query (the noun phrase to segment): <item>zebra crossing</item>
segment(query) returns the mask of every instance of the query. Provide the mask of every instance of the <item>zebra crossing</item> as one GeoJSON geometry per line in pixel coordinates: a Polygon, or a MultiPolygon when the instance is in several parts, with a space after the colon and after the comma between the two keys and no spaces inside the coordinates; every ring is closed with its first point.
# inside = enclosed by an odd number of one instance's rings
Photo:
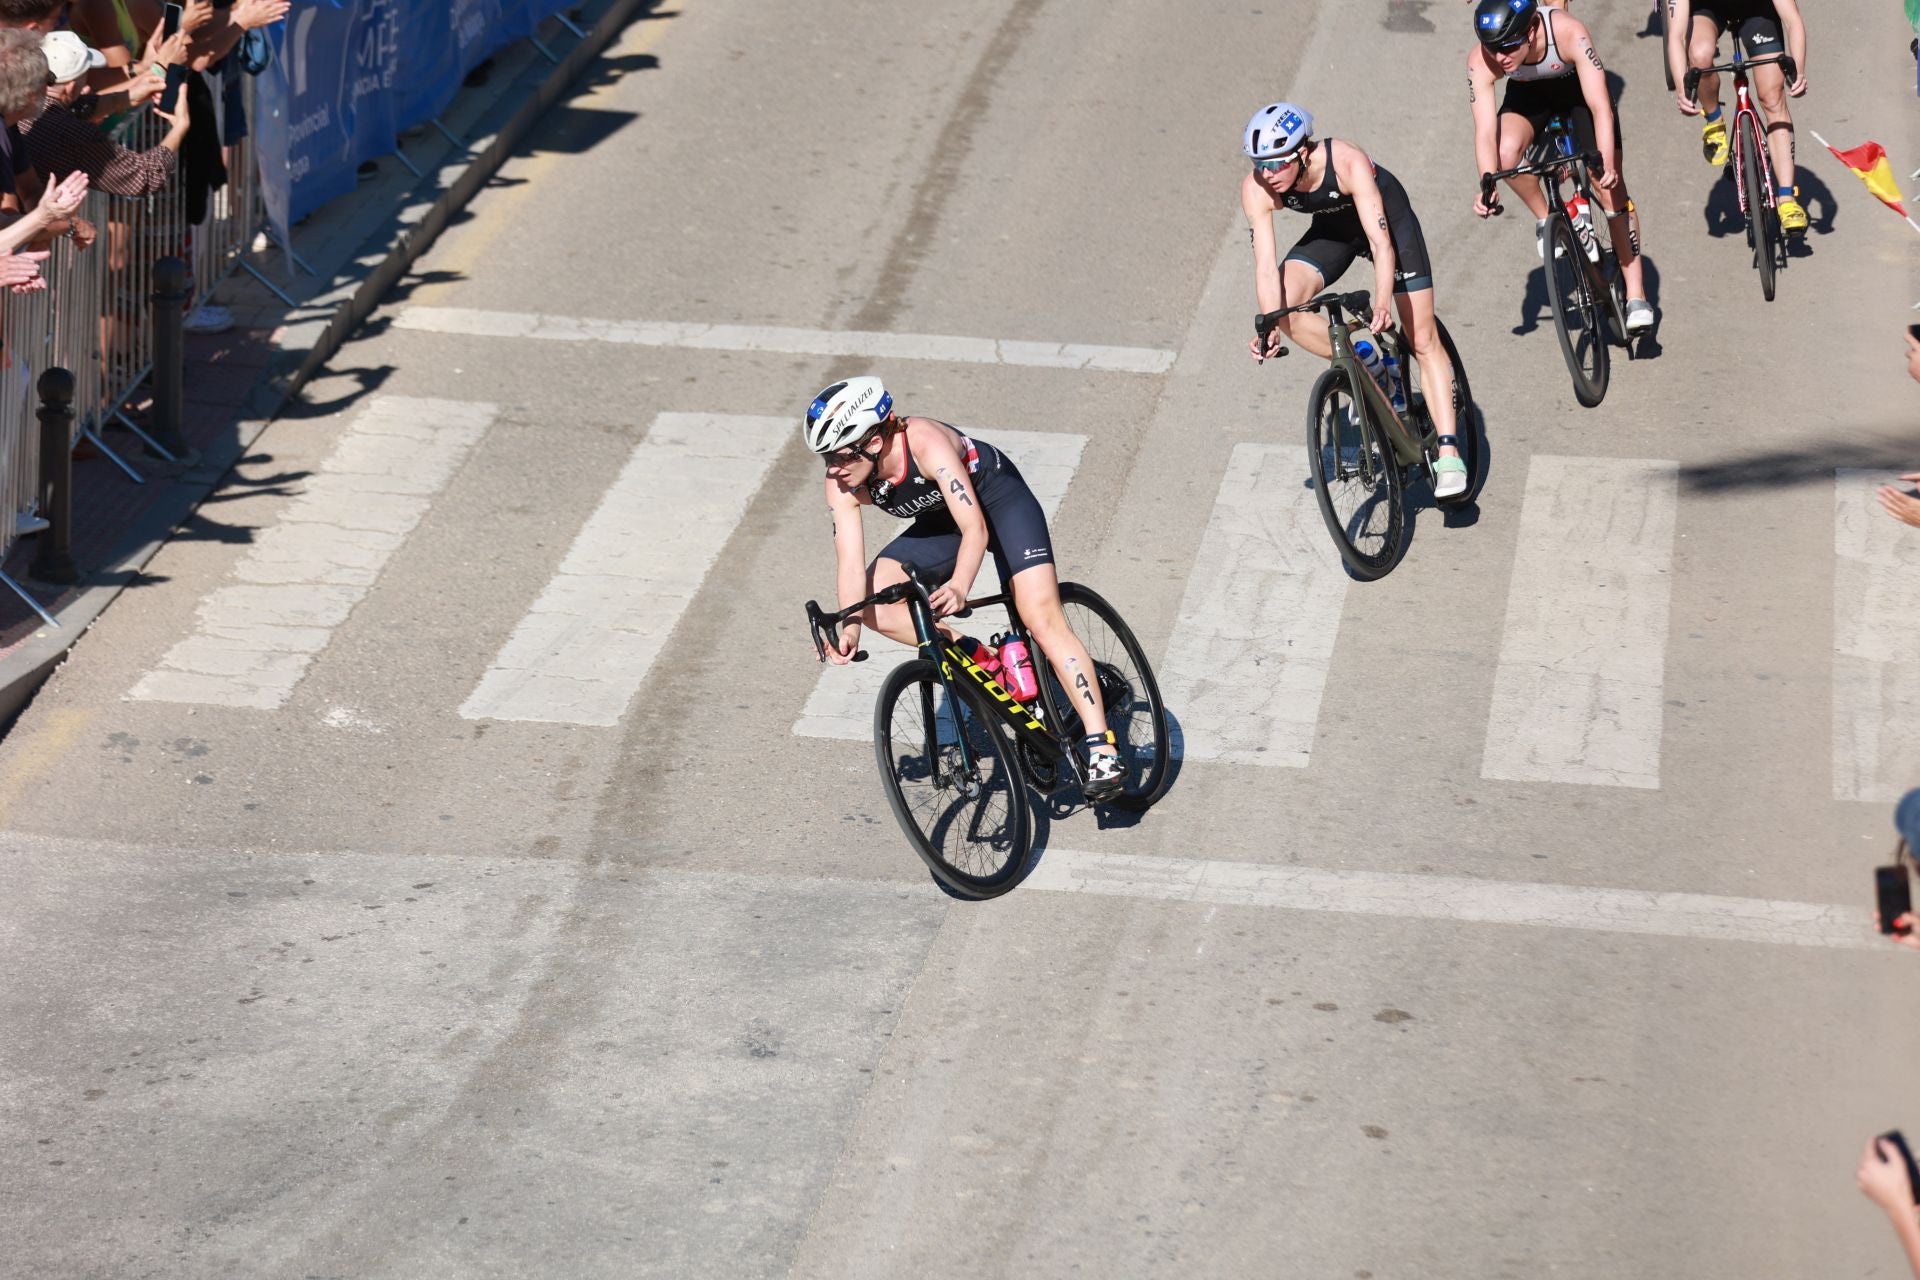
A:
{"type": "MultiPolygon", "coordinates": [[[[1482,777],[1529,784],[1659,789],[1680,475],[1675,461],[1533,455],[1528,461],[1481,748],[1482,777]]],[[[785,417],[680,412],[656,416],[577,533],[567,552],[456,709],[464,719],[611,727],[629,716],[657,659],[697,598],[793,433],[785,417]],[[721,470],[727,485],[700,482],[721,470]]],[[[273,712],[285,703],[468,455],[483,445],[497,410],[489,404],[378,395],[368,402],[314,477],[200,604],[193,628],[130,687],[127,698],[273,712]]],[[[1309,768],[1354,584],[1321,524],[1302,448],[1244,441],[1231,448],[1156,671],[1180,727],[1176,747],[1188,762],[1309,768]]],[[[1920,731],[1902,713],[1920,693],[1920,606],[1898,587],[1920,567],[1920,546],[1878,508],[1880,472],[1835,472],[1832,792],[1837,800],[1893,799],[1920,770],[1920,731]]],[[[795,737],[867,742],[874,698],[894,655],[882,641],[875,662],[822,670],[802,701],[781,718],[795,737]]],[[[1075,434],[996,430],[987,437],[1014,457],[1051,519],[1069,494],[1090,442],[1075,434]]],[[[870,553],[894,530],[894,522],[871,512],[870,553]]],[[[998,590],[990,562],[978,593],[998,590]]],[[[831,578],[823,543],[820,583],[831,578]]]]}

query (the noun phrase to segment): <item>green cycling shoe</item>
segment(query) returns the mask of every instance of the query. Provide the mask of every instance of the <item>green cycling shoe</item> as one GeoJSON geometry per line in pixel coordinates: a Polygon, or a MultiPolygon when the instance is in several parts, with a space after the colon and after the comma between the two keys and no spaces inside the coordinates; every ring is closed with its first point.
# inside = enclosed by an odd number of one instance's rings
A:
{"type": "MultiPolygon", "coordinates": [[[[1435,499],[1442,500],[1458,497],[1467,491],[1470,481],[1467,465],[1463,459],[1457,456],[1440,456],[1433,461],[1432,468],[1435,499]]],[[[1459,447],[1458,437],[1453,435],[1442,435],[1437,438],[1436,444],[1440,447],[1459,447]]]]}

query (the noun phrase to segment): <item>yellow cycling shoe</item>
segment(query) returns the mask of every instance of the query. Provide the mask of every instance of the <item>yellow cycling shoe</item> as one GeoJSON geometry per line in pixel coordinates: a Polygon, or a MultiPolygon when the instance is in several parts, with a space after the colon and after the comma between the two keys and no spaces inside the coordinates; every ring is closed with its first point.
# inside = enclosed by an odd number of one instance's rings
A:
{"type": "Polygon", "coordinates": [[[1789,233],[1804,233],[1808,226],[1808,217],[1803,208],[1793,196],[1778,198],[1776,209],[1782,231],[1789,233]]]}
{"type": "Polygon", "coordinates": [[[1706,122],[1703,127],[1702,148],[1704,157],[1712,166],[1723,166],[1728,162],[1729,148],[1727,131],[1724,119],[1706,122]]]}

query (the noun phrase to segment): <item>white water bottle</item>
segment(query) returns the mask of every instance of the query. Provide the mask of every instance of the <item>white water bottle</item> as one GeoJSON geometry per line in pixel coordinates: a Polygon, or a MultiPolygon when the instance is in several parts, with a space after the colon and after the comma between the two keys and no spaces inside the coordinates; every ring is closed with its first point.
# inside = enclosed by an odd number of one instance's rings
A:
{"type": "Polygon", "coordinates": [[[1366,369],[1397,412],[1405,412],[1405,401],[1396,361],[1376,347],[1372,342],[1362,339],[1353,344],[1354,353],[1366,369]]]}
{"type": "Polygon", "coordinates": [[[1589,205],[1583,195],[1575,194],[1568,203],[1570,219],[1582,246],[1590,261],[1597,264],[1600,256],[1589,205]]]}

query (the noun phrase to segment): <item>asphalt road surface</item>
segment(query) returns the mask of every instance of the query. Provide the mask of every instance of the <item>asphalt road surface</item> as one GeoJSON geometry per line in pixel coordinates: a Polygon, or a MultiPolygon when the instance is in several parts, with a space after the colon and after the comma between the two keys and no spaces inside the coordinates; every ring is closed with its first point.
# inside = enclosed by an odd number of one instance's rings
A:
{"type": "Polygon", "coordinates": [[[1622,120],[1661,322],[1652,358],[1618,363],[1602,407],[1573,401],[1525,219],[1474,219],[1464,4],[989,1],[945,6],[692,0],[640,21],[316,385],[96,627],[0,744],[0,1270],[23,1276],[770,1276],[1829,1277],[1897,1274],[1898,1250],[1851,1175],[1867,1134],[1919,1121],[1914,957],[1871,936],[1871,867],[1891,848],[1890,802],[1920,776],[1920,536],[1878,513],[1872,485],[1920,463],[1920,394],[1901,366],[1915,235],[1810,139],[1883,142],[1902,180],[1914,162],[1912,62],[1898,9],[1859,0],[1812,8],[1811,92],[1794,106],[1813,232],[1765,304],[1724,185],[1666,92],[1639,5],[1577,4],[1624,89],[1622,120]],[[795,437],[805,402],[831,378],[871,370],[901,403],[1007,445],[1050,505],[1062,570],[1115,600],[1158,663],[1184,748],[1172,790],[1139,822],[1058,816],[1030,883],[987,905],[937,892],[889,817],[866,738],[873,673],[817,666],[800,607],[834,588],[818,464],[795,437]],[[1343,576],[1303,484],[1307,355],[1256,366],[1237,136],[1254,107],[1284,95],[1395,170],[1415,202],[1484,419],[1491,467],[1476,511],[1446,520],[1420,497],[1407,559],[1378,584],[1343,576]]]}

